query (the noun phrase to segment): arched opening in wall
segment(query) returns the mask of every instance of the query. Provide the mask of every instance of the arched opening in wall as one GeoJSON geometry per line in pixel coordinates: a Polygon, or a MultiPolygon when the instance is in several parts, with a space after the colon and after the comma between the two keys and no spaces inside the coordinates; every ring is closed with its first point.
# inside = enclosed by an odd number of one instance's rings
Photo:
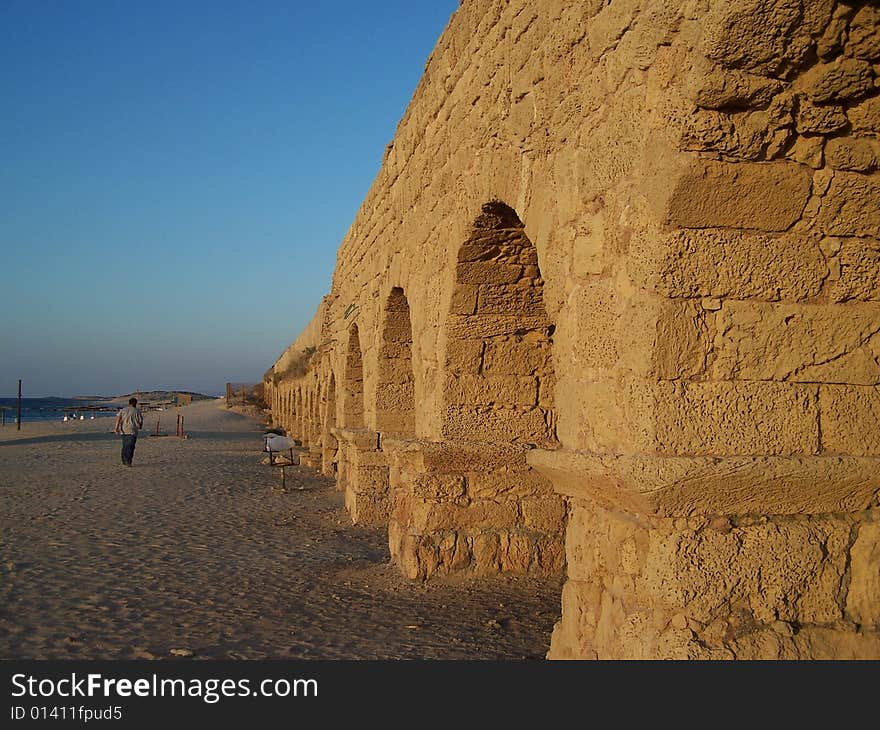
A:
{"type": "Polygon", "coordinates": [[[325,389],[325,396],[323,406],[324,413],[323,424],[322,455],[322,473],[331,476],[337,472],[337,456],[338,444],[333,431],[336,425],[336,398],[335,375],[331,370],[328,383],[325,389]]]}
{"type": "Polygon", "coordinates": [[[396,286],[391,292],[386,303],[382,325],[382,333],[378,364],[378,378],[376,400],[377,430],[383,433],[408,436],[414,434],[415,420],[414,379],[412,364],[412,334],[408,301],[402,288],[396,286]]]}
{"type": "Polygon", "coordinates": [[[295,430],[295,437],[299,439],[304,443],[306,442],[304,427],[304,420],[303,416],[304,410],[304,401],[302,388],[297,386],[295,390],[295,409],[293,421],[293,425],[295,430]]]}
{"type": "MultiPolygon", "coordinates": [[[[447,318],[441,416],[442,443],[420,442],[418,460],[403,452],[391,471],[393,509],[389,526],[389,545],[392,557],[408,577],[423,579],[436,572],[470,571],[476,574],[528,573],[558,580],[565,564],[564,541],[566,506],[564,498],[554,492],[552,484],[529,465],[528,452],[534,448],[555,446],[554,385],[552,338],[554,330],[543,304],[543,283],[535,249],[515,211],[501,202],[486,204],[457,253],[454,288],[447,318]]],[[[558,597],[557,589],[548,582],[547,590],[558,597]]]]}
{"type": "Polygon", "coordinates": [[[447,346],[445,364],[443,437],[470,441],[519,443],[548,448],[556,443],[553,406],[554,376],[552,360],[552,336],[554,327],[547,316],[543,301],[543,282],[538,265],[537,253],[515,211],[501,202],[491,202],[484,207],[457,256],[455,283],[450,311],[447,320],[447,346]]]}
{"type": "Polygon", "coordinates": [[[313,466],[320,469],[322,464],[323,445],[323,428],[322,423],[323,415],[321,405],[322,405],[323,395],[320,382],[316,373],[313,375],[314,381],[310,390],[311,396],[311,406],[309,414],[310,426],[309,430],[310,436],[310,460],[313,466]]]}
{"type": "Polygon", "coordinates": [[[315,429],[314,431],[315,420],[314,411],[315,393],[314,389],[309,387],[307,382],[305,386],[306,400],[305,407],[303,410],[305,441],[311,447],[315,442],[315,429]]]}
{"type": "Polygon", "coordinates": [[[353,323],[349,330],[349,334],[345,365],[343,411],[343,424],[344,428],[359,429],[364,428],[364,407],[363,384],[362,355],[357,324],[353,323]]]}

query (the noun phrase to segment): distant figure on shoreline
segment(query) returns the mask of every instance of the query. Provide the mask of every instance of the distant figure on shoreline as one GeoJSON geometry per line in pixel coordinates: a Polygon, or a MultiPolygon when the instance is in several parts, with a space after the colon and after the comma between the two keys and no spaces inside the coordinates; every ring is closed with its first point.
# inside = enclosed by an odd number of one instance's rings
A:
{"type": "Polygon", "coordinates": [[[141,412],[137,407],[137,399],[133,397],[129,399],[129,405],[118,412],[114,427],[114,433],[122,435],[122,445],[121,456],[123,464],[131,467],[137,438],[138,431],[143,427],[143,417],[141,412]]]}

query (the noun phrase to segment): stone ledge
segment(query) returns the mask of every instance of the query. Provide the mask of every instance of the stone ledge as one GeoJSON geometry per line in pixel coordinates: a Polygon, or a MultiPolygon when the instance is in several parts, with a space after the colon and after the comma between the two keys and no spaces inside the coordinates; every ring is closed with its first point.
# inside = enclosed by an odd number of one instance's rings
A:
{"type": "Polygon", "coordinates": [[[499,443],[448,439],[440,441],[432,441],[417,439],[381,438],[381,450],[410,458],[416,468],[427,471],[439,470],[445,473],[460,473],[490,470],[498,468],[516,468],[527,471],[525,456],[533,447],[525,445],[510,443],[499,443]]]}
{"type": "Polygon", "coordinates": [[[329,432],[340,441],[350,445],[365,449],[375,450],[379,448],[379,433],[368,429],[347,429],[331,428],[329,432]]]}
{"type": "Polygon", "coordinates": [[[671,457],[646,455],[604,456],[564,450],[551,451],[535,449],[527,454],[528,463],[552,482],[555,491],[568,497],[593,499],[603,505],[648,515],[671,517],[705,514],[816,514],[861,511],[878,504],[880,497],[880,458],[835,456],[671,457]]]}

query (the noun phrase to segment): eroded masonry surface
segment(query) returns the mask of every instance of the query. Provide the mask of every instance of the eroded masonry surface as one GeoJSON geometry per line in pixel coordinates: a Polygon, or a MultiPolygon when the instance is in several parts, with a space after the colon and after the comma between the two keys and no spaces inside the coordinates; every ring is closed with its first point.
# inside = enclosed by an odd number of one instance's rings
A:
{"type": "Polygon", "coordinates": [[[437,574],[564,576],[562,611],[549,651],[550,658],[880,658],[880,66],[880,3],[861,0],[643,0],[587,1],[465,0],[448,23],[384,158],[383,165],[338,252],[332,287],[310,324],[267,372],[266,386],[274,421],[308,445],[307,462],[335,478],[354,523],[387,527],[389,553],[406,577],[429,580],[437,574]]]}

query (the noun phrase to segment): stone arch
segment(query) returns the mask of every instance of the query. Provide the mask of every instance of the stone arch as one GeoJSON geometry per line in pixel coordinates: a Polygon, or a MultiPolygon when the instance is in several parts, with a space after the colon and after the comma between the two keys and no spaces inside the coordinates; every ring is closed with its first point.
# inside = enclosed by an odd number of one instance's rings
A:
{"type": "Polygon", "coordinates": [[[559,575],[564,563],[565,500],[553,492],[551,483],[528,464],[528,452],[556,444],[553,404],[554,378],[551,348],[554,329],[543,304],[543,285],[536,251],[515,211],[501,202],[486,204],[457,253],[454,284],[446,325],[440,442],[420,442],[416,459],[408,448],[392,455],[390,474],[393,496],[388,545],[392,556],[409,578],[425,578],[434,573],[467,570],[483,575],[501,572],[559,575]]]}
{"type": "Polygon", "coordinates": [[[496,201],[485,205],[457,255],[455,281],[447,325],[447,339],[443,396],[442,437],[473,441],[517,443],[545,447],[555,444],[555,417],[553,411],[554,374],[552,360],[552,336],[554,328],[547,315],[543,301],[543,280],[539,269],[536,249],[526,235],[523,224],[513,209],[503,203],[496,201]]]}
{"type": "Polygon", "coordinates": [[[387,298],[382,324],[377,374],[378,378],[376,396],[376,428],[379,432],[403,435],[413,435],[415,425],[415,408],[414,379],[412,363],[412,333],[409,304],[403,289],[395,286],[387,298]]]}
{"type": "Polygon", "coordinates": [[[349,329],[349,333],[345,364],[343,410],[342,418],[344,427],[352,429],[364,429],[364,399],[362,353],[357,323],[352,323],[349,329]]]}
{"type": "Polygon", "coordinates": [[[304,413],[304,396],[302,386],[297,386],[295,393],[295,414],[293,422],[296,432],[295,437],[299,439],[305,444],[306,440],[304,413]]]}
{"type": "Polygon", "coordinates": [[[318,373],[316,372],[309,376],[314,381],[310,389],[312,400],[309,414],[310,428],[310,444],[309,459],[310,465],[317,469],[321,469],[323,461],[323,410],[322,406],[324,395],[318,373]]]}
{"type": "Polygon", "coordinates": [[[323,474],[331,476],[337,473],[337,464],[338,443],[334,431],[336,424],[336,382],[335,375],[331,369],[327,382],[323,404],[324,415],[323,422],[322,455],[321,469],[323,474]]]}

